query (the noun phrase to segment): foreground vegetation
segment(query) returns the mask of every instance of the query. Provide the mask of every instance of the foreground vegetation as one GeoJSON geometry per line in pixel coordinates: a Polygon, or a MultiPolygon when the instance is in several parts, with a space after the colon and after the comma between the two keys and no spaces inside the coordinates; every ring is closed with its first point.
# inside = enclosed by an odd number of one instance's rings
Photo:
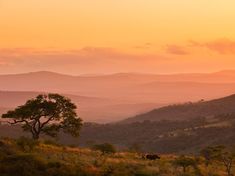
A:
{"type": "MultiPolygon", "coordinates": [[[[145,121],[140,123],[126,124],[121,123],[109,125],[102,125],[103,131],[95,132],[89,134],[99,140],[99,135],[104,133],[113,139],[117,139],[123,141],[122,137],[128,137],[126,140],[131,144],[127,151],[118,151],[112,144],[105,142],[98,142],[94,140],[89,141],[90,149],[84,149],[59,145],[54,141],[45,140],[46,138],[40,138],[42,135],[54,138],[67,133],[73,137],[79,137],[82,124],[82,120],[76,115],[76,105],[71,102],[71,100],[57,94],[49,94],[47,95],[40,95],[33,99],[29,100],[23,105],[18,107],[14,110],[2,115],[3,118],[8,120],[7,123],[20,125],[22,130],[32,135],[31,139],[23,137],[16,139],[2,138],[0,141],[0,176],[102,176],[226,176],[233,176],[233,166],[235,158],[235,152],[234,147],[228,147],[230,143],[227,143],[227,147],[215,145],[217,146],[204,147],[207,143],[202,142],[204,146],[199,155],[170,155],[144,154],[143,151],[157,151],[163,153],[156,147],[167,148],[167,143],[162,142],[161,139],[174,138],[182,138],[181,143],[184,145],[182,149],[186,150],[191,145],[187,143],[186,137],[190,136],[188,142],[192,144],[192,135],[201,140],[200,136],[206,136],[197,133],[212,127],[213,131],[217,131],[219,127],[230,127],[229,130],[235,129],[235,118],[234,114],[228,114],[210,119],[203,117],[188,121],[182,124],[182,122],[155,122],[145,121]],[[115,126],[121,127],[117,133],[113,133],[113,131],[107,129],[115,126]],[[125,134],[132,134],[135,141],[130,141],[128,136],[125,134]],[[152,149],[146,150],[146,146],[149,146],[150,142],[152,149]],[[146,137],[147,136],[154,137],[153,139],[146,137]],[[139,144],[145,144],[144,148],[139,144]],[[131,129],[131,133],[126,132],[131,129]],[[151,135],[158,134],[158,136],[151,135]],[[107,133],[111,131],[111,134],[107,133]]],[[[101,126],[94,124],[85,124],[86,127],[99,128],[101,126]]],[[[119,144],[118,149],[123,148],[119,144]]],[[[114,141],[110,143],[117,144],[114,141]]]]}
{"type": "MultiPolygon", "coordinates": [[[[58,145],[52,141],[37,141],[25,138],[22,138],[15,140],[5,138],[0,140],[0,175],[3,176],[69,176],[130,176],[198,176],[223,176],[228,175],[223,160],[216,159],[216,155],[218,154],[219,148],[208,148],[202,151],[203,156],[185,156],[165,155],[161,156],[161,159],[152,161],[150,160],[143,159],[141,154],[133,152],[117,152],[109,145],[97,146],[91,149],[83,149],[72,147],[58,145]]],[[[231,176],[232,172],[228,174],[231,176]]]]}

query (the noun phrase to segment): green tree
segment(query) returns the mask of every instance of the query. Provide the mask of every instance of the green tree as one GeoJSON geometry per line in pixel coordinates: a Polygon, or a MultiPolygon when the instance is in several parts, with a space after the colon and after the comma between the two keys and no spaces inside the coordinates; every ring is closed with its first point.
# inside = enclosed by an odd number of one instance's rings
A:
{"type": "Polygon", "coordinates": [[[102,152],[102,154],[109,154],[117,152],[116,151],[115,147],[111,144],[107,143],[103,143],[105,144],[97,144],[92,147],[93,150],[96,150],[102,152]]]}
{"type": "Polygon", "coordinates": [[[184,173],[186,173],[187,168],[191,166],[192,167],[194,167],[196,163],[194,159],[189,157],[187,157],[183,155],[175,159],[173,163],[174,165],[182,168],[184,173]]]}
{"type": "Polygon", "coordinates": [[[214,161],[217,157],[218,159],[219,150],[220,152],[220,148],[219,146],[215,147],[213,146],[209,146],[201,150],[201,152],[200,152],[202,156],[203,156],[205,160],[205,165],[208,167],[211,163],[212,165],[213,159],[214,161]]]}
{"type": "Polygon", "coordinates": [[[233,176],[232,172],[232,168],[234,163],[235,157],[235,150],[232,148],[227,148],[223,146],[220,146],[218,150],[218,152],[217,159],[222,162],[224,166],[226,169],[227,175],[229,176],[233,176]]]}
{"type": "Polygon", "coordinates": [[[207,163],[211,163],[212,160],[217,161],[222,163],[226,169],[227,174],[228,176],[232,176],[232,169],[235,158],[235,150],[232,148],[228,148],[224,146],[211,146],[213,147],[208,147],[202,151],[202,153],[205,158],[207,163]]]}
{"type": "Polygon", "coordinates": [[[5,114],[2,115],[2,118],[8,119],[10,124],[21,124],[24,131],[30,132],[32,134],[32,138],[36,140],[39,139],[40,135],[43,134],[48,135],[52,137],[56,137],[61,130],[66,133],[68,133],[75,137],[79,136],[80,129],[82,125],[82,121],[81,118],[77,117],[76,108],[77,108],[75,104],[71,102],[71,100],[65,97],[58,94],[47,94],[43,95],[39,95],[35,98],[27,101],[24,105],[17,107],[15,110],[9,111],[5,114]]]}

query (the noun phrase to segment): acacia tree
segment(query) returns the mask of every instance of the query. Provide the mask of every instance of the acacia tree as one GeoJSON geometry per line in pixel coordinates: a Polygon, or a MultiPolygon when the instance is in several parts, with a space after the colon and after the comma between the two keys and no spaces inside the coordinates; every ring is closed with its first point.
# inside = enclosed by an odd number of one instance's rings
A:
{"type": "Polygon", "coordinates": [[[226,169],[227,175],[229,176],[233,176],[232,172],[232,168],[234,163],[235,157],[235,153],[234,148],[227,148],[223,146],[220,146],[220,150],[218,152],[217,159],[223,163],[223,164],[226,169]]]}
{"type": "Polygon", "coordinates": [[[232,169],[235,159],[235,152],[234,148],[227,148],[224,146],[211,146],[213,147],[208,147],[201,152],[206,160],[206,165],[208,162],[208,164],[212,163],[213,159],[215,161],[221,162],[224,166],[226,169],[226,171],[228,176],[232,176],[232,169]]]}
{"type": "Polygon", "coordinates": [[[201,154],[204,158],[205,160],[205,164],[207,168],[210,164],[212,164],[213,161],[217,159],[219,154],[221,150],[221,146],[209,146],[207,147],[202,150],[201,149],[201,154]]]}
{"type": "Polygon", "coordinates": [[[174,165],[182,168],[183,169],[183,173],[186,173],[187,168],[191,166],[192,167],[194,167],[196,163],[194,159],[189,157],[187,157],[183,155],[181,156],[180,156],[173,161],[173,163],[174,165]]]}
{"type": "Polygon", "coordinates": [[[32,138],[36,140],[39,139],[40,135],[43,134],[53,137],[56,137],[60,131],[70,134],[75,137],[79,136],[80,129],[82,125],[82,120],[77,116],[76,109],[77,108],[75,104],[71,102],[71,100],[65,97],[58,94],[41,94],[35,98],[27,101],[24,105],[17,107],[15,110],[9,111],[5,114],[2,115],[2,118],[8,119],[9,123],[13,125],[16,124],[21,124],[24,131],[30,132],[32,134],[32,138]]]}

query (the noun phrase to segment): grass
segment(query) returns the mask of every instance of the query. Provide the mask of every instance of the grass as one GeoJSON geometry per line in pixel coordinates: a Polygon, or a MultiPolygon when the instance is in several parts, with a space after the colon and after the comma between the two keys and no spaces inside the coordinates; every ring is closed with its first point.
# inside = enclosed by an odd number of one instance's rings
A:
{"type": "Polygon", "coordinates": [[[36,143],[34,147],[22,148],[22,141],[19,146],[19,141],[8,139],[0,139],[0,176],[67,176],[201,176],[225,176],[224,168],[218,162],[208,167],[205,166],[203,158],[198,158],[197,170],[193,167],[188,167],[185,173],[183,173],[182,168],[175,166],[174,162],[177,156],[173,155],[162,155],[160,160],[152,161],[142,159],[141,154],[126,152],[119,152],[112,154],[103,154],[100,152],[91,150],[65,146],[60,146],[55,143],[43,142],[36,143]]]}

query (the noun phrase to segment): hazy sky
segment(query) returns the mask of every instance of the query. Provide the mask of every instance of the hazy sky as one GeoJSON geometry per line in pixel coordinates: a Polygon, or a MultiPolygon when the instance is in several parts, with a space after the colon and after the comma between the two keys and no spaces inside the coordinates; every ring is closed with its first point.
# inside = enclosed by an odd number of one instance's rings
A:
{"type": "Polygon", "coordinates": [[[0,0],[0,74],[5,73],[14,73],[31,71],[46,70],[72,74],[127,72],[142,72],[161,73],[184,72],[207,72],[224,69],[235,69],[235,25],[234,21],[235,17],[235,0],[229,0],[110,0],[0,0]]]}

